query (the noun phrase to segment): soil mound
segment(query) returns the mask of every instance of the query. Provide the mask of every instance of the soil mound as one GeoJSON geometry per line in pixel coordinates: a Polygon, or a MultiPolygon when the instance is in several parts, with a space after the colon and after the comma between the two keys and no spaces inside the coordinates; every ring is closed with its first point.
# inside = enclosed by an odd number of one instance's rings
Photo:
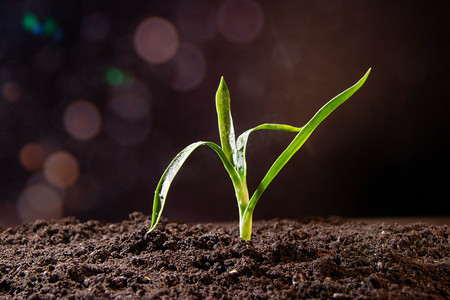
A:
{"type": "Polygon", "coordinates": [[[448,227],[418,223],[404,226],[380,223],[369,225],[340,218],[306,218],[302,220],[274,220],[254,223],[252,241],[244,242],[239,237],[237,224],[231,225],[204,224],[194,225],[162,221],[155,230],[146,236],[146,231],[150,226],[150,218],[140,213],[132,213],[129,220],[118,223],[104,223],[97,221],[80,222],[74,218],[66,218],[54,221],[41,221],[0,230],[0,298],[58,299],[63,298],[80,299],[112,298],[179,299],[293,299],[303,298],[344,299],[450,299],[450,241],[448,227]]]}

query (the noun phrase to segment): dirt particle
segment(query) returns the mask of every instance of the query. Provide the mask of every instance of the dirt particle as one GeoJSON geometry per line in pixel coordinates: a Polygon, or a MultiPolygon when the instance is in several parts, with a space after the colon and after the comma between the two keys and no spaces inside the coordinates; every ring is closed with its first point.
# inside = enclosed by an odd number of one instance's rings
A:
{"type": "Polygon", "coordinates": [[[351,299],[353,298],[348,295],[340,293],[334,293],[333,295],[333,299],[337,299],[344,300],[351,299]]]}
{"type": "Polygon", "coordinates": [[[89,262],[94,263],[104,262],[110,256],[110,252],[105,249],[101,249],[93,251],[89,255],[89,262]]]}
{"type": "Polygon", "coordinates": [[[125,288],[128,284],[128,282],[127,278],[123,276],[118,276],[120,277],[109,278],[107,281],[108,286],[113,289],[121,289],[125,288]]]}

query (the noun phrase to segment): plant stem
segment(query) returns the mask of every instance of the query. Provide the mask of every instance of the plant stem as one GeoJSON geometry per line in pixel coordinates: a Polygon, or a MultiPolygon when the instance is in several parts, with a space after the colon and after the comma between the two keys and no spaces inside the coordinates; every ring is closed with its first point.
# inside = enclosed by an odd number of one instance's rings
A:
{"type": "Polygon", "coordinates": [[[251,236],[252,226],[252,214],[245,214],[249,201],[249,195],[247,186],[245,182],[241,182],[240,186],[236,187],[236,195],[238,203],[239,211],[239,220],[240,236],[246,241],[250,240],[251,236]]]}
{"type": "Polygon", "coordinates": [[[243,212],[241,213],[240,214],[239,224],[240,230],[240,234],[241,238],[245,241],[249,241],[251,239],[252,227],[252,214],[244,214],[244,212],[243,212]]]}
{"type": "Polygon", "coordinates": [[[244,212],[249,202],[249,194],[247,186],[245,182],[239,181],[239,183],[234,183],[235,185],[235,192],[238,204],[240,211],[244,212]]]}

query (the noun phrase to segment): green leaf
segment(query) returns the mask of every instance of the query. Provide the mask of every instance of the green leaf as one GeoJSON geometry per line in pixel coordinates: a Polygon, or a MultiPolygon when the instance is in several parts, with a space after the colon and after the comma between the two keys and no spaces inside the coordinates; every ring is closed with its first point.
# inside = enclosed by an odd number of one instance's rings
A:
{"type": "Polygon", "coordinates": [[[251,133],[257,130],[276,130],[290,132],[298,132],[303,128],[299,127],[296,127],[288,125],[281,124],[277,124],[265,123],[267,124],[262,124],[246,131],[239,136],[237,140],[237,159],[236,168],[240,176],[242,181],[246,182],[247,175],[246,152],[247,144],[249,136],[251,133]]]}
{"type": "Polygon", "coordinates": [[[216,107],[218,119],[218,124],[221,143],[222,149],[228,159],[234,166],[236,162],[236,143],[233,123],[231,114],[230,105],[230,95],[227,86],[223,77],[221,79],[216,95],[216,107]]]}
{"type": "Polygon", "coordinates": [[[370,67],[365,75],[354,85],[338,95],[325,104],[301,130],[287,148],[283,152],[274,163],[269,170],[252,196],[244,214],[244,219],[252,215],[255,207],[262,194],[269,184],[289,160],[300,148],[305,142],[311,134],[324,119],[333,111],[357,91],[365,82],[371,70],[370,67]]]}
{"type": "Polygon", "coordinates": [[[239,176],[231,163],[226,156],[224,152],[217,144],[210,142],[204,142],[200,141],[189,145],[176,155],[163,174],[155,191],[153,206],[152,220],[151,227],[147,233],[151,232],[155,228],[159,221],[163,210],[170,186],[174,178],[186,160],[192,152],[200,146],[205,145],[210,147],[217,153],[230,176],[230,177],[237,192],[242,188],[242,184],[240,180],[239,176]]]}

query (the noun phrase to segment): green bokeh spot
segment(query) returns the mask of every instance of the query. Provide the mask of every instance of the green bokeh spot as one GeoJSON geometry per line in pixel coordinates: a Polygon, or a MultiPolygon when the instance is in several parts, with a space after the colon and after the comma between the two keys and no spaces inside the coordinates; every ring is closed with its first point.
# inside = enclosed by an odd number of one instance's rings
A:
{"type": "Polygon", "coordinates": [[[57,29],[57,26],[54,20],[52,19],[46,19],[43,24],[43,31],[44,35],[49,36],[53,36],[55,33],[57,29]]]}
{"type": "Polygon", "coordinates": [[[34,14],[28,13],[26,14],[25,14],[22,20],[22,25],[25,30],[32,32],[34,32],[39,25],[39,22],[37,18],[34,14]]]}
{"type": "Polygon", "coordinates": [[[106,80],[108,84],[113,85],[121,85],[124,81],[124,73],[120,70],[114,67],[110,68],[106,71],[106,80]]]}

